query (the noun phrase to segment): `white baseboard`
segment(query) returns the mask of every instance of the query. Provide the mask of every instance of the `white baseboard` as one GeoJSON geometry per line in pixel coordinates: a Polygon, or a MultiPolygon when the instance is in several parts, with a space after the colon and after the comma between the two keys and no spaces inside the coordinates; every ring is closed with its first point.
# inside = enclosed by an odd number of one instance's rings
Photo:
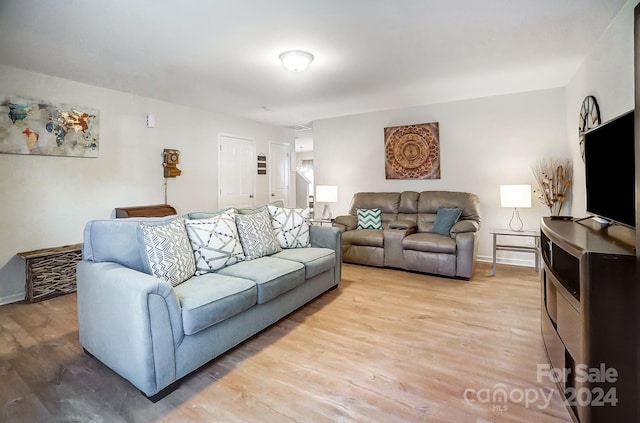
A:
{"type": "MultiPolygon", "coordinates": [[[[518,266],[528,267],[535,268],[535,262],[534,258],[529,259],[511,258],[497,257],[495,261],[499,264],[504,264],[518,266]]],[[[492,263],[494,257],[490,256],[480,256],[480,254],[477,258],[478,261],[492,263]]]]}
{"type": "Polygon", "coordinates": [[[3,305],[16,302],[23,301],[25,298],[25,293],[23,292],[24,293],[15,294],[8,296],[4,297],[0,297],[0,305],[3,305]]]}

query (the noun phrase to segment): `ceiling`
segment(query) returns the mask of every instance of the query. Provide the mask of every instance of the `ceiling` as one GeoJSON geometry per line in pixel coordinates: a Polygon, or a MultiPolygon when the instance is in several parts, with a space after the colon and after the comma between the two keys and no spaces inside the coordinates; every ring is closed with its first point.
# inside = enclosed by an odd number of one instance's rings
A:
{"type": "Polygon", "coordinates": [[[621,8],[626,0],[270,0],[58,0],[0,0],[0,63],[81,82],[281,126],[310,125],[314,120],[351,114],[562,86],[566,85],[594,43],[621,8]],[[281,52],[293,49],[307,50],[316,57],[307,72],[288,73],[277,59],[281,52]]]}

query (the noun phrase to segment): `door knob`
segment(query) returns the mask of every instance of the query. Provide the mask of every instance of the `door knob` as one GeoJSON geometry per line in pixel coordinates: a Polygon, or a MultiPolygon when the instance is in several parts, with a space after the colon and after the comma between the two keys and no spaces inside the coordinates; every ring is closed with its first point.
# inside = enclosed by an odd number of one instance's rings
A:
{"type": "Polygon", "coordinates": [[[249,194],[249,198],[251,198],[255,197],[251,194],[250,196],[249,194]]]}

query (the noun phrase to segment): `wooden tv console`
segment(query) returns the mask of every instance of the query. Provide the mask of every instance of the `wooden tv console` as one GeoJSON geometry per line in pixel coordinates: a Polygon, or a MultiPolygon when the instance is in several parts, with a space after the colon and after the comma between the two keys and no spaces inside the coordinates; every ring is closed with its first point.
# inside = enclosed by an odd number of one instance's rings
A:
{"type": "Polygon", "coordinates": [[[618,422],[639,422],[640,418],[638,343],[640,339],[640,303],[638,299],[639,272],[635,250],[635,235],[631,229],[622,227],[601,228],[596,222],[587,221],[578,223],[571,220],[555,220],[545,217],[541,223],[541,329],[549,363],[538,367],[538,377],[548,377],[556,383],[575,421],[583,423],[618,422]]]}

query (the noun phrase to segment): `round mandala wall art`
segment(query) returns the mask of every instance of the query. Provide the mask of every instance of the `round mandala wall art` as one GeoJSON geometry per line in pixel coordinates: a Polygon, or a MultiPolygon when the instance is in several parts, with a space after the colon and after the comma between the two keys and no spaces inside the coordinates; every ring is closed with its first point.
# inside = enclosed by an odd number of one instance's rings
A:
{"type": "Polygon", "coordinates": [[[384,128],[385,148],[385,179],[440,179],[439,123],[431,123],[417,124],[384,128]]]}

